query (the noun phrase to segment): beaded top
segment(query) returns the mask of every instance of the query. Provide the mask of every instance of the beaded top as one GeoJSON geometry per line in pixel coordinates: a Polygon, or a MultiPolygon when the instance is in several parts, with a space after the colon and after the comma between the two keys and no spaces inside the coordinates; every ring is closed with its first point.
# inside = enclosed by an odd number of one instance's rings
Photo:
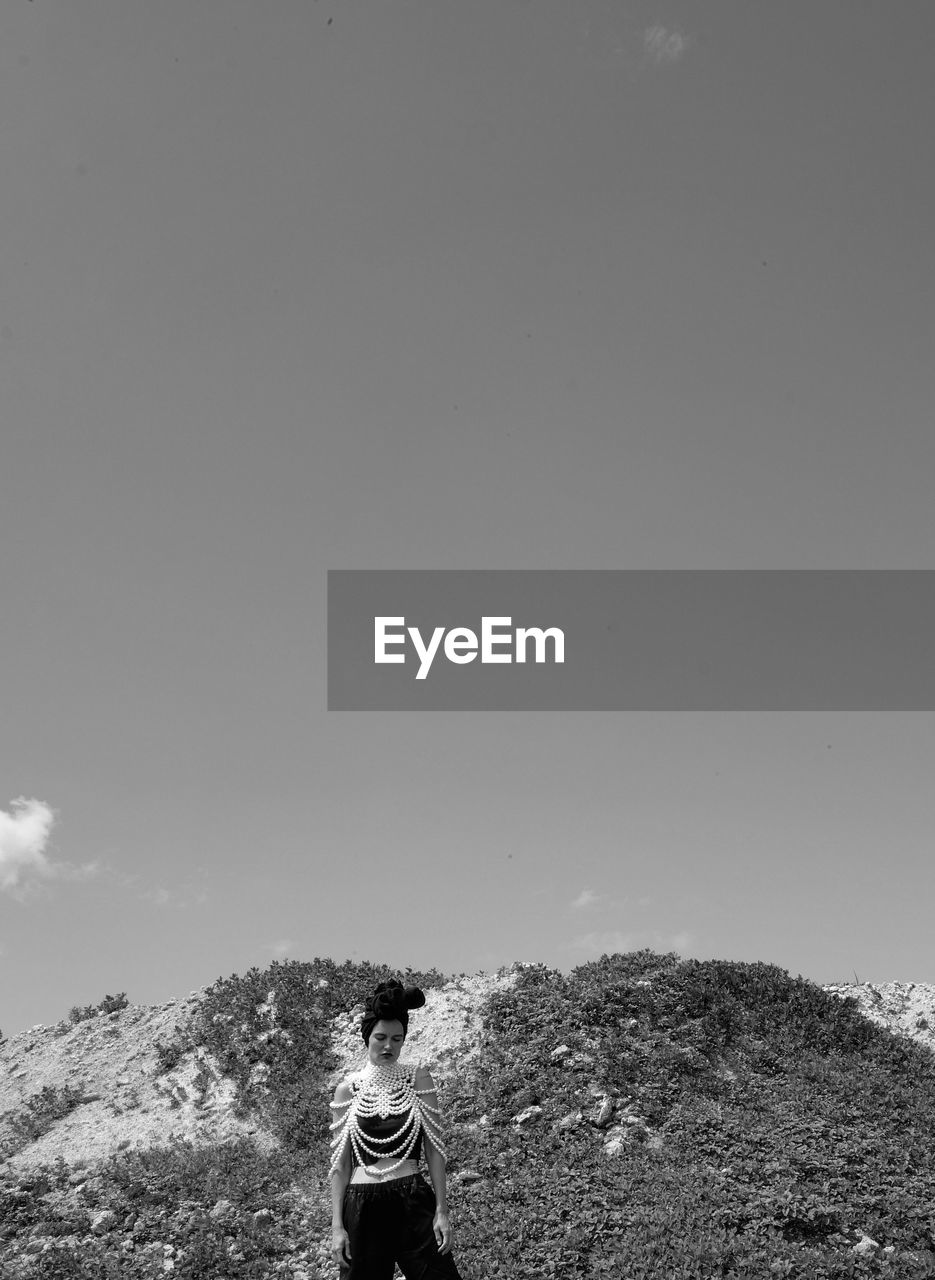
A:
{"type": "Polygon", "coordinates": [[[329,1175],[334,1174],[348,1146],[357,1164],[370,1166],[380,1159],[395,1158],[395,1163],[385,1168],[371,1170],[375,1176],[384,1178],[395,1172],[404,1161],[418,1158],[423,1132],[440,1154],[445,1157],[439,1109],[426,1095],[434,1094],[434,1088],[416,1089],[417,1065],[393,1063],[390,1067],[369,1063],[364,1069],[350,1077],[351,1096],[343,1103],[330,1103],[336,1117],[330,1127],[334,1136],[331,1140],[332,1160],[329,1175]]]}

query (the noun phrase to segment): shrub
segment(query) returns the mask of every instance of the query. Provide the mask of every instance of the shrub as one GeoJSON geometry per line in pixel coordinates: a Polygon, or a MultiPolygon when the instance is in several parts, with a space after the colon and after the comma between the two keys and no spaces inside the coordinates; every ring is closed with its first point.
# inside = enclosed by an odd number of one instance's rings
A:
{"type": "MultiPolygon", "coordinates": [[[[935,1201],[935,1058],[917,1045],[890,1035],[859,1017],[856,1007],[772,966],[693,961],[647,952],[605,957],[566,974],[527,965],[483,1009],[484,1054],[445,1087],[456,1248],[461,1273],[475,1280],[572,1280],[608,1276],[639,1280],[767,1280],[776,1275],[802,1280],[916,1280],[935,1275],[932,1205],[935,1201]],[[609,1157],[594,1112],[603,1097],[611,1099],[612,1121],[635,1136],[609,1157]],[[861,1256],[852,1249],[863,1231],[882,1246],[861,1256]],[[535,1102],[539,1118],[521,1126],[514,1117],[535,1102]],[[480,1178],[460,1184],[455,1175],[469,1166],[480,1178]]],[[[282,1149],[266,1156],[248,1142],[201,1149],[181,1143],[145,1152],[126,1152],[107,1163],[88,1202],[114,1211],[121,1228],[72,1246],[64,1200],[41,1197],[67,1187],[68,1169],[55,1168],[23,1195],[0,1189],[0,1274],[17,1241],[43,1234],[55,1242],[45,1253],[18,1258],[19,1274],[94,1280],[158,1280],[168,1244],[176,1277],[259,1277],[300,1268],[315,1276],[322,1259],[316,1243],[328,1231],[326,1078],[331,1068],[329,1021],[390,973],[385,967],[316,962],[279,964],[216,982],[197,1017],[179,1033],[178,1050],[203,1042],[238,1083],[242,1107],[261,1106],[283,1137],[282,1149]],[[268,1094],[253,1083],[262,1062],[268,1094]],[[135,1249],[121,1248],[131,1222],[135,1249]],[[269,1209],[263,1228],[252,1215],[269,1209]]],[[[427,987],[442,975],[405,975],[427,987]]]]}
{"type": "MultiPolygon", "coordinates": [[[[169,1070],[189,1048],[200,1043],[216,1058],[223,1072],[236,1082],[238,1104],[243,1113],[259,1108],[273,1131],[291,1149],[304,1149],[327,1140],[330,1117],[325,1081],[335,1065],[330,1045],[331,1018],[359,1001],[378,983],[398,974],[387,966],[315,959],[311,962],[274,962],[267,968],[216,980],[190,1021],[170,1044],[159,1046],[160,1066],[169,1070]]],[[[406,969],[402,980],[425,988],[443,984],[447,979],[436,970],[424,972],[406,969]]]]}
{"type": "Polygon", "coordinates": [[[83,1091],[67,1086],[60,1088],[46,1086],[38,1093],[27,1099],[23,1107],[8,1117],[7,1122],[18,1149],[37,1139],[53,1127],[57,1121],[70,1113],[82,1102],[83,1091]]]}
{"type": "Polygon", "coordinates": [[[119,1011],[129,1006],[125,991],[114,996],[107,994],[102,1001],[95,1005],[81,1006],[73,1006],[69,1012],[69,1020],[72,1025],[76,1025],[80,1022],[119,1011]]]}

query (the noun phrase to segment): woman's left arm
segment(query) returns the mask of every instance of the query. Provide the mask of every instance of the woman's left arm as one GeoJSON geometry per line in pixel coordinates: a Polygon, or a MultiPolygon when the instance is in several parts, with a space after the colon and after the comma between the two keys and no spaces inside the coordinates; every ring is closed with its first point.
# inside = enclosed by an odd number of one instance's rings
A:
{"type": "Polygon", "coordinates": [[[447,1254],[451,1248],[451,1231],[448,1210],[446,1176],[446,1156],[443,1143],[441,1122],[436,1090],[431,1073],[421,1065],[417,1070],[415,1085],[423,1113],[423,1129],[426,1160],[435,1194],[436,1204],[433,1227],[440,1254],[447,1254]]]}

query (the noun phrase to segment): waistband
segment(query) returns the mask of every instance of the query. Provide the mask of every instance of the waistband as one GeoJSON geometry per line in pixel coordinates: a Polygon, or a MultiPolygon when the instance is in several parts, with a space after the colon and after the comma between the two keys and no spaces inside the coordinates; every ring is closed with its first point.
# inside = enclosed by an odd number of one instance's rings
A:
{"type": "Polygon", "coordinates": [[[405,1194],[413,1190],[420,1185],[427,1186],[421,1173],[417,1173],[374,1183],[348,1183],[345,1194],[369,1198],[389,1194],[405,1194]]]}

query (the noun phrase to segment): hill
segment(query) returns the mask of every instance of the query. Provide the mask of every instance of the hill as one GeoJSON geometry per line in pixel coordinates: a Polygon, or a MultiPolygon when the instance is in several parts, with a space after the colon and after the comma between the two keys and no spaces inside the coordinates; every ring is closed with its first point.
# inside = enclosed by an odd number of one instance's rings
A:
{"type": "MultiPolygon", "coordinates": [[[[935,989],[916,984],[843,984],[825,990],[771,966],[694,961],[644,952],[603,958],[566,976],[540,966],[515,966],[492,975],[405,974],[427,990],[427,1007],[413,1016],[405,1054],[432,1064],[449,1120],[449,1177],[459,1265],[466,1279],[611,1276],[647,1278],[891,1276],[935,1276],[935,1162],[929,1138],[935,1127],[935,989]]],[[[282,1277],[309,1280],[336,1274],[328,1254],[327,1105],[336,1079],[362,1061],[358,1002],[389,969],[316,959],[255,969],[154,1009],[129,1005],[122,995],[0,1044],[0,1273],[5,1277],[282,1277]]]]}

